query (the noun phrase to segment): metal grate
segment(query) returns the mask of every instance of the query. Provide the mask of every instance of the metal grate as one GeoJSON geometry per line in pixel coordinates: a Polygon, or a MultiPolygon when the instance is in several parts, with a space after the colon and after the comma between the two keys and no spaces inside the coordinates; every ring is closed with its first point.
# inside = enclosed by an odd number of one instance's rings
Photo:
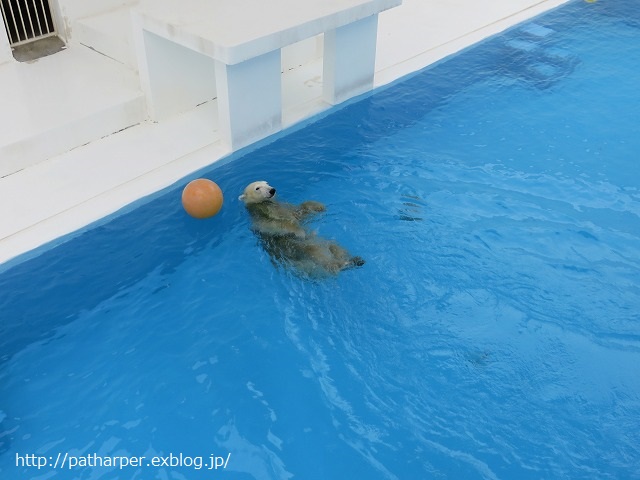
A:
{"type": "Polygon", "coordinates": [[[0,0],[0,8],[11,47],[27,43],[38,39],[50,36],[55,35],[55,29],[50,6],[48,0],[0,0]]]}

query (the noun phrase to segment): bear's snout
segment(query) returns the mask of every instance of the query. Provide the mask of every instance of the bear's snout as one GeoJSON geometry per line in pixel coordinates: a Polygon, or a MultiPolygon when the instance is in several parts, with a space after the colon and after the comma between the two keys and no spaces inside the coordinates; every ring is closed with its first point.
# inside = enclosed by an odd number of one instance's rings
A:
{"type": "Polygon", "coordinates": [[[275,195],[276,191],[276,189],[274,188],[270,188],[269,193],[271,198],[272,197],[275,195]]]}

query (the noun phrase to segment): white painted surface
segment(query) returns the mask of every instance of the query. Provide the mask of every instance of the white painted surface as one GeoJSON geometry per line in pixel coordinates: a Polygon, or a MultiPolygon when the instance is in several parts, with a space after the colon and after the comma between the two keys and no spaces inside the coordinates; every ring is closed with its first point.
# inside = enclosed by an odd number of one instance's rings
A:
{"type": "Polygon", "coordinates": [[[125,5],[132,5],[137,3],[137,0],[51,0],[56,4],[66,28],[72,28],[75,21],[78,19],[87,17],[119,8],[125,5]]]}
{"type": "Polygon", "coordinates": [[[324,34],[324,99],[333,105],[372,89],[375,63],[375,50],[378,12],[398,5],[401,0],[272,0],[267,3],[254,0],[187,0],[178,7],[170,0],[143,1],[133,12],[133,32],[139,71],[151,119],[159,121],[176,111],[184,111],[198,104],[185,97],[184,92],[198,93],[214,81],[207,68],[199,66],[208,58],[215,60],[215,74],[219,107],[218,123],[222,140],[234,150],[255,142],[280,130],[282,123],[281,78],[281,49],[324,34]]]}
{"type": "Polygon", "coordinates": [[[0,64],[13,60],[13,58],[8,38],[3,22],[0,26],[0,64]]]}
{"type": "Polygon", "coordinates": [[[376,14],[329,31],[325,33],[323,73],[323,99],[330,104],[335,105],[355,96],[371,90],[373,86],[378,18],[376,14]]]}
{"type": "Polygon", "coordinates": [[[138,2],[134,2],[106,12],[101,12],[95,15],[74,20],[71,29],[73,43],[79,43],[89,47],[137,71],[137,63],[133,41],[133,27],[131,17],[131,7],[138,2]]]}
{"type": "Polygon", "coordinates": [[[280,50],[276,50],[231,66],[216,60],[216,79],[218,86],[219,121],[220,135],[226,145],[235,150],[281,130],[282,120],[281,78],[281,59],[280,50]]]}
{"type": "Polygon", "coordinates": [[[0,66],[0,178],[76,147],[140,122],[145,118],[144,103],[137,76],[109,59],[81,47],[73,47],[31,63],[11,62],[0,66]]]}
{"type": "MultiPolygon", "coordinates": [[[[227,155],[230,151],[223,147],[207,122],[215,115],[216,102],[211,102],[162,124],[144,123],[63,154],[4,178],[0,178],[0,263],[100,219],[135,200],[165,187],[227,155]]],[[[405,0],[402,6],[379,14],[375,85],[385,84],[527,18],[564,3],[564,0],[405,0]]],[[[321,94],[322,61],[312,61],[283,75],[283,124],[289,125],[327,108],[327,104],[316,100],[321,94]]],[[[44,59],[30,66],[46,69],[50,78],[63,75],[63,69],[75,68],[75,95],[69,95],[66,110],[55,106],[57,121],[66,119],[67,109],[72,112],[84,103],[88,108],[102,96],[116,95],[112,91],[128,91],[127,82],[122,82],[128,70],[117,70],[104,80],[89,67],[63,67],[58,61],[41,63],[44,59]],[[105,80],[111,88],[86,98],[82,92],[98,87],[91,84],[105,80]]],[[[4,105],[20,105],[24,111],[39,115],[51,115],[42,109],[36,83],[33,96],[23,95],[18,103],[0,90],[0,131],[12,128],[14,111],[4,105]]],[[[9,67],[12,63],[0,65],[0,84],[4,86],[15,73],[9,67]]],[[[78,50],[69,47],[68,54],[73,56],[78,50]]],[[[24,73],[31,80],[35,76],[24,73]]]]}
{"type": "Polygon", "coordinates": [[[142,0],[137,10],[143,28],[216,59],[228,65],[236,64],[311,37],[330,29],[336,28],[399,5],[402,0],[271,0],[267,1],[245,0],[182,0],[178,9],[174,0],[142,0]]]}
{"type": "MultiPolygon", "coordinates": [[[[215,68],[215,60],[150,32],[139,29],[136,32],[140,45],[138,49],[139,61],[145,64],[139,68],[141,85],[146,96],[149,116],[155,121],[162,121],[178,113],[184,112],[194,108],[201,103],[211,100],[217,96],[215,68]]],[[[217,119],[211,121],[217,123],[217,119]]]]}
{"type": "Polygon", "coordinates": [[[283,72],[299,67],[321,58],[323,53],[323,33],[289,45],[282,48],[281,52],[282,58],[282,68],[283,72]]]}
{"type": "Polygon", "coordinates": [[[144,1],[133,13],[133,32],[142,87],[145,92],[150,118],[159,122],[173,113],[187,110],[198,104],[198,93],[203,90],[207,96],[200,98],[200,102],[217,96],[219,114],[218,123],[222,140],[235,151],[279,131],[282,125],[281,76],[282,66],[281,49],[324,34],[324,100],[336,104],[373,88],[378,12],[399,4],[401,0],[343,0],[336,2],[321,0],[271,0],[268,4],[254,0],[189,0],[179,8],[165,0],[144,1]],[[214,61],[217,90],[208,95],[207,86],[213,82],[213,72],[200,66],[208,57],[214,61]]]}
{"type": "Polygon", "coordinates": [[[409,72],[418,70],[443,58],[523,21],[569,1],[567,0],[405,0],[402,6],[382,13],[379,32],[376,59],[376,87],[388,83],[409,72]]]}

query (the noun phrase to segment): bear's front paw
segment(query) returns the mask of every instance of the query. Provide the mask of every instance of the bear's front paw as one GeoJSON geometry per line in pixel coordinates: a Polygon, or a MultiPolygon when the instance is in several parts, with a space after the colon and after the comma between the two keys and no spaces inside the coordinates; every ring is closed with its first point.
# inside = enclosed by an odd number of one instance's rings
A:
{"type": "Polygon", "coordinates": [[[325,205],[319,202],[315,201],[304,201],[300,206],[301,210],[308,212],[324,212],[326,209],[325,205]]]}

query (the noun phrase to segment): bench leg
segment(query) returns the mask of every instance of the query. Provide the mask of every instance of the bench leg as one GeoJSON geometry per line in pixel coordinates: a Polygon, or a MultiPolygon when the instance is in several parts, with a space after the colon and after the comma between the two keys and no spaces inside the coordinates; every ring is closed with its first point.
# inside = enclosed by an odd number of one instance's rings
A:
{"type": "Polygon", "coordinates": [[[281,61],[280,49],[234,65],[227,65],[216,60],[216,82],[218,94],[219,128],[222,140],[235,150],[281,130],[282,126],[281,61]]]}
{"type": "Polygon", "coordinates": [[[217,96],[214,70],[215,64],[213,59],[138,27],[136,41],[136,48],[141,84],[146,97],[148,112],[150,118],[155,121],[160,121],[178,114],[192,109],[200,104],[213,99],[217,96]]]}
{"type": "Polygon", "coordinates": [[[377,14],[324,33],[323,81],[323,99],[330,104],[334,105],[372,89],[375,66],[375,60],[378,18],[377,14]]]}

